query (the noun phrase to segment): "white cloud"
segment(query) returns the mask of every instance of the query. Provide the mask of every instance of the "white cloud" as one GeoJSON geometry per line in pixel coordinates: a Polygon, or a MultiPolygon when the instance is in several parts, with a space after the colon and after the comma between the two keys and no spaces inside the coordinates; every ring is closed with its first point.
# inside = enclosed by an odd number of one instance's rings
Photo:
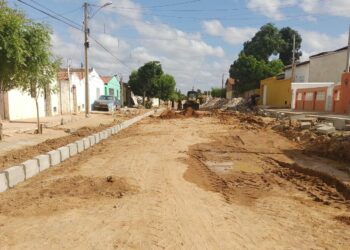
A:
{"type": "MultiPolygon", "coordinates": [[[[144,9],[139,5],[130,0],[113,1],[113,5],[103,9],[104,13],[98,13],[91,23],[91,35],[96,38],[117,57],[124,63],[122,63],[110,55],[96,44],[92,39],[90,39],[89,60],[89,66],[95,68],[100,75],[122,73],[124,80],[128,80],[128,77],[132,69],[136,69],[141,66],[146,62],[152,60],[157,60],[161,61],[164,71],[174,75],[179,87],[184,91],[190,89],[195,85],[195,88],[208,89],[213,86],[221,84],[221,73],[227,72],[227,68],[232,62],[226,56],[222,47],[210,45],[203,40],[199,32],[186,32],[165,24],[158,20],[150,22],[145,20],[142,14],[144,9]],[[130,40],[117,35],[120,29],[127,27],[134,32],[136,32],[136,38],[130,40]],[[119,15],[123,16],[121,26],[108,23],[118,19],[119,15]],[[104,32],[104,22],[106,25],[106,35],[104,32]],[[122,8],[112,8],[112,6],[124,7],[122,8]],[[131,12],[126,8],[130,8],[131,12]]],[[[76,67],[80,67],[80,63],[83,62],[83,36],[81,32],[72,29],[68,29],[68,36],[62,37],[55,33],[52,37],[54,52],[64,59],[64,64],[69,57],[72,61],[72,66],[76,67]]],[[[101,0],[99,4],[106,2],[101,0]]]]}
{"type": "MultiPolygon", "coordinates": [[[[263,15],[275,20],[280,20],[284,19],[284,15],[282,9],[289,6],[295,6],[301,8],[305,13],[312,14],[323,14],[337,16],[350,17],[350,7],[349,0],[247,0],[247,7],[255,12],[259,12],[263,15]]],[[[314,21],[314,17],[310,20],[314,21]]]]}
{"type": "Polygon", "coordinates": [[[306,13],[317,14],[326,14],[335,16],[339,16],[350,17],[350,4],[349,0],[301,0],[299,3],[300,8],[302,8],[306,13]]]}
{"type": "Polygon", "coordinates": [[[307,60],[311,55],[316,54],[322,52],[334,50],[343,47],[347,45],[347,41],[348,37],[346,32],[338,36],[331,36],[324,33],[315,32],[315,31],[300,30],[300,33],[303,39],[302,47],[301,49],[303,53],[302,60],[307,60]]]}
{"type": "MultiPolygon", "coordinates": [[[[142,17],[143,11],[142,6],[130,0],[111,0],[112,5],[108,6],[103,10],[105,10],[109,12],[115,13],[121,16],[132,19],[141,19],[142,17]]],[[[104,0],[100,0],[99,3],[101,5],[105,4],[107,2],[104,0]]]]}
{"type": "Polygon", "coordinates": [[[237,44],[241,44],[246,41],[252,38],[257,31],[257,29],[248,27],[247,28],[227,27],[223,27],[223,26],[219,20],[213,20],[209,21],[204,21],[203,24],[203,28],[206,33],[212,36],[220,37],[225,41],[228,43],[235,45],[237,44]]]}
{"type": "Polygon", "coordinates": [[[268,17],[275,20],[280,20],[284,18],[284,16],[282,12],[281,13],[281,8],[293,5],[297,3],[297,0],[248,0],[247,3],[247,7],[252,10],[258,12],[259,12],[268,17]]]}

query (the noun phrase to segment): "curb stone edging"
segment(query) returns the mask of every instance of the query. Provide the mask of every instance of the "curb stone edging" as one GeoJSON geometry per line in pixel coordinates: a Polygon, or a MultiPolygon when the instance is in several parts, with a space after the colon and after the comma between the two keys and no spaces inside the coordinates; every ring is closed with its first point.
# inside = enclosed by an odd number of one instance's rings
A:
{"type": "Polygon", "coordinates": [[[154,110],[122,122],[109,128],[76,141],[67,145],[35,157],[15,166],[10,167],[0,172],[0,193],[5,191],[30,178],[51,167],[58,165],[71,157],[76,155],[106,139],[112,135],[114,135],[143,119],[157,112],[157,110],[154,110]]]}

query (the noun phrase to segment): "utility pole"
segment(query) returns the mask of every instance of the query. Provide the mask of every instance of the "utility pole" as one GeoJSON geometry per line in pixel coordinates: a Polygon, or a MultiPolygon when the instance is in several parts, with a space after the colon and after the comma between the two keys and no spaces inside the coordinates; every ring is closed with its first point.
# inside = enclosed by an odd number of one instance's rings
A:
{"type": "Polygon", "coordinates": [[[223,73],[222,76],[222,84],[221,93],[221,97],[224,98],[224,89],[223,91],[224,87],[224,79],[225,73],[223,73]]]}
{"type": "Polygon", "coordinates": [[[89,83],[88,76],[89,78],[88,59],[88,51],[89,45],[88,36],[89,32],[88,27],[88,4],[86,1],[84,4],[84,37],[85,57],[85,116],[88,117],[89,117],[89,111],[90,107],[89,100],[89,83]]]}
{"type": "Polygon", "coordinates": [[[292,77],[291,79],[293,83],[295,80],[295,67],[296,69],[295,60],[295,54],[296,50],[295,52],[296,43],[295,45],[296,41],[295,42],[296,37],[294,33],[293,38],[293,49],[292,53],[293,52],[292,67],[292,77]]]}
{"type": "Polygon", "coordinates": [[[348,45],[347,56],[346,67],[345,72],[350,72],[349,66],[350,62],[350,25],[349,27],[349,32],[348,45]]]}

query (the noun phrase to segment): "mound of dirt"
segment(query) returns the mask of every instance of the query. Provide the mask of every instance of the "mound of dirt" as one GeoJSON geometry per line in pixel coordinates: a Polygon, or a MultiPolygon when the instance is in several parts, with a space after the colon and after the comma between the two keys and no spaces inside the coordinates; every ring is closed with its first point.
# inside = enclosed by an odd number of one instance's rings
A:
{"type": "Polygon", "coordinates": [[[159,117],[162,119],[173,119],[177,117],[177,115],[175,111],[171,110],[166,110],[162,112],[159,117]]]}
{"type": "Polygon", "coordinates": [[[190,107],[187,108],[187,109],[180,112],[176,112],[172,110],[166,110],[162,113],[161,113],[159,117],[162,119],[167,119],[184,118],[188,118],[193,117],[197,118],[202,116],[202,114],[201,114],[190,107]]]}
{"type": "MultiPolygon", "coordinates": [[[[291,140],[298,142],[302,146],[306,152],[308,152],[324,157],[340,161],[350,162],[350,135],[337,134],[331,135],[327,135],[317,134],[315,130],[301,130],[298,124],[290,123],[292,124],[282,121],[273,126],[272,128],[291,140]]],[[[350,172],[350,168],[346,171],[350,172]]]]}
{"type": "Polygon", "coordinates": [[[2,214],[14,216],[35,215],[41,215],[54,212],[62,211],[68,209],[83,207],[86,203],[93,202],[91,203],[102,202],[103,200],[116,199],[120,199],[125,195],[136,191],[136,188],[128,184],[125,179],[114,177],[101,178],[82,176],[70,176],[38,183],[34,183],[37,187],[29,192],[24,189],[17,189],[4,193],[4,199],[7,195],[11,196],[10,202],[0,202],[0,213],[2,214]]]}

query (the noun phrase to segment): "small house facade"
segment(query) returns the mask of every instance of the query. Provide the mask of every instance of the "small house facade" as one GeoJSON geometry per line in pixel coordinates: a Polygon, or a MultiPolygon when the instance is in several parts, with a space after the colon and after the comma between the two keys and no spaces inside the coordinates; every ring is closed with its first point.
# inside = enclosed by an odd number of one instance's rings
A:
{"type": "Polygon", "coordinates": [[[108,95],[116,97],[116,99],[120,101],[121,99],[121,90],[120,83],[116,76],[108,77],[110,76],[104,76],[100,78],[103,80],[103,81],[105,85],[104,88],[104,95],[108,95]]]}

